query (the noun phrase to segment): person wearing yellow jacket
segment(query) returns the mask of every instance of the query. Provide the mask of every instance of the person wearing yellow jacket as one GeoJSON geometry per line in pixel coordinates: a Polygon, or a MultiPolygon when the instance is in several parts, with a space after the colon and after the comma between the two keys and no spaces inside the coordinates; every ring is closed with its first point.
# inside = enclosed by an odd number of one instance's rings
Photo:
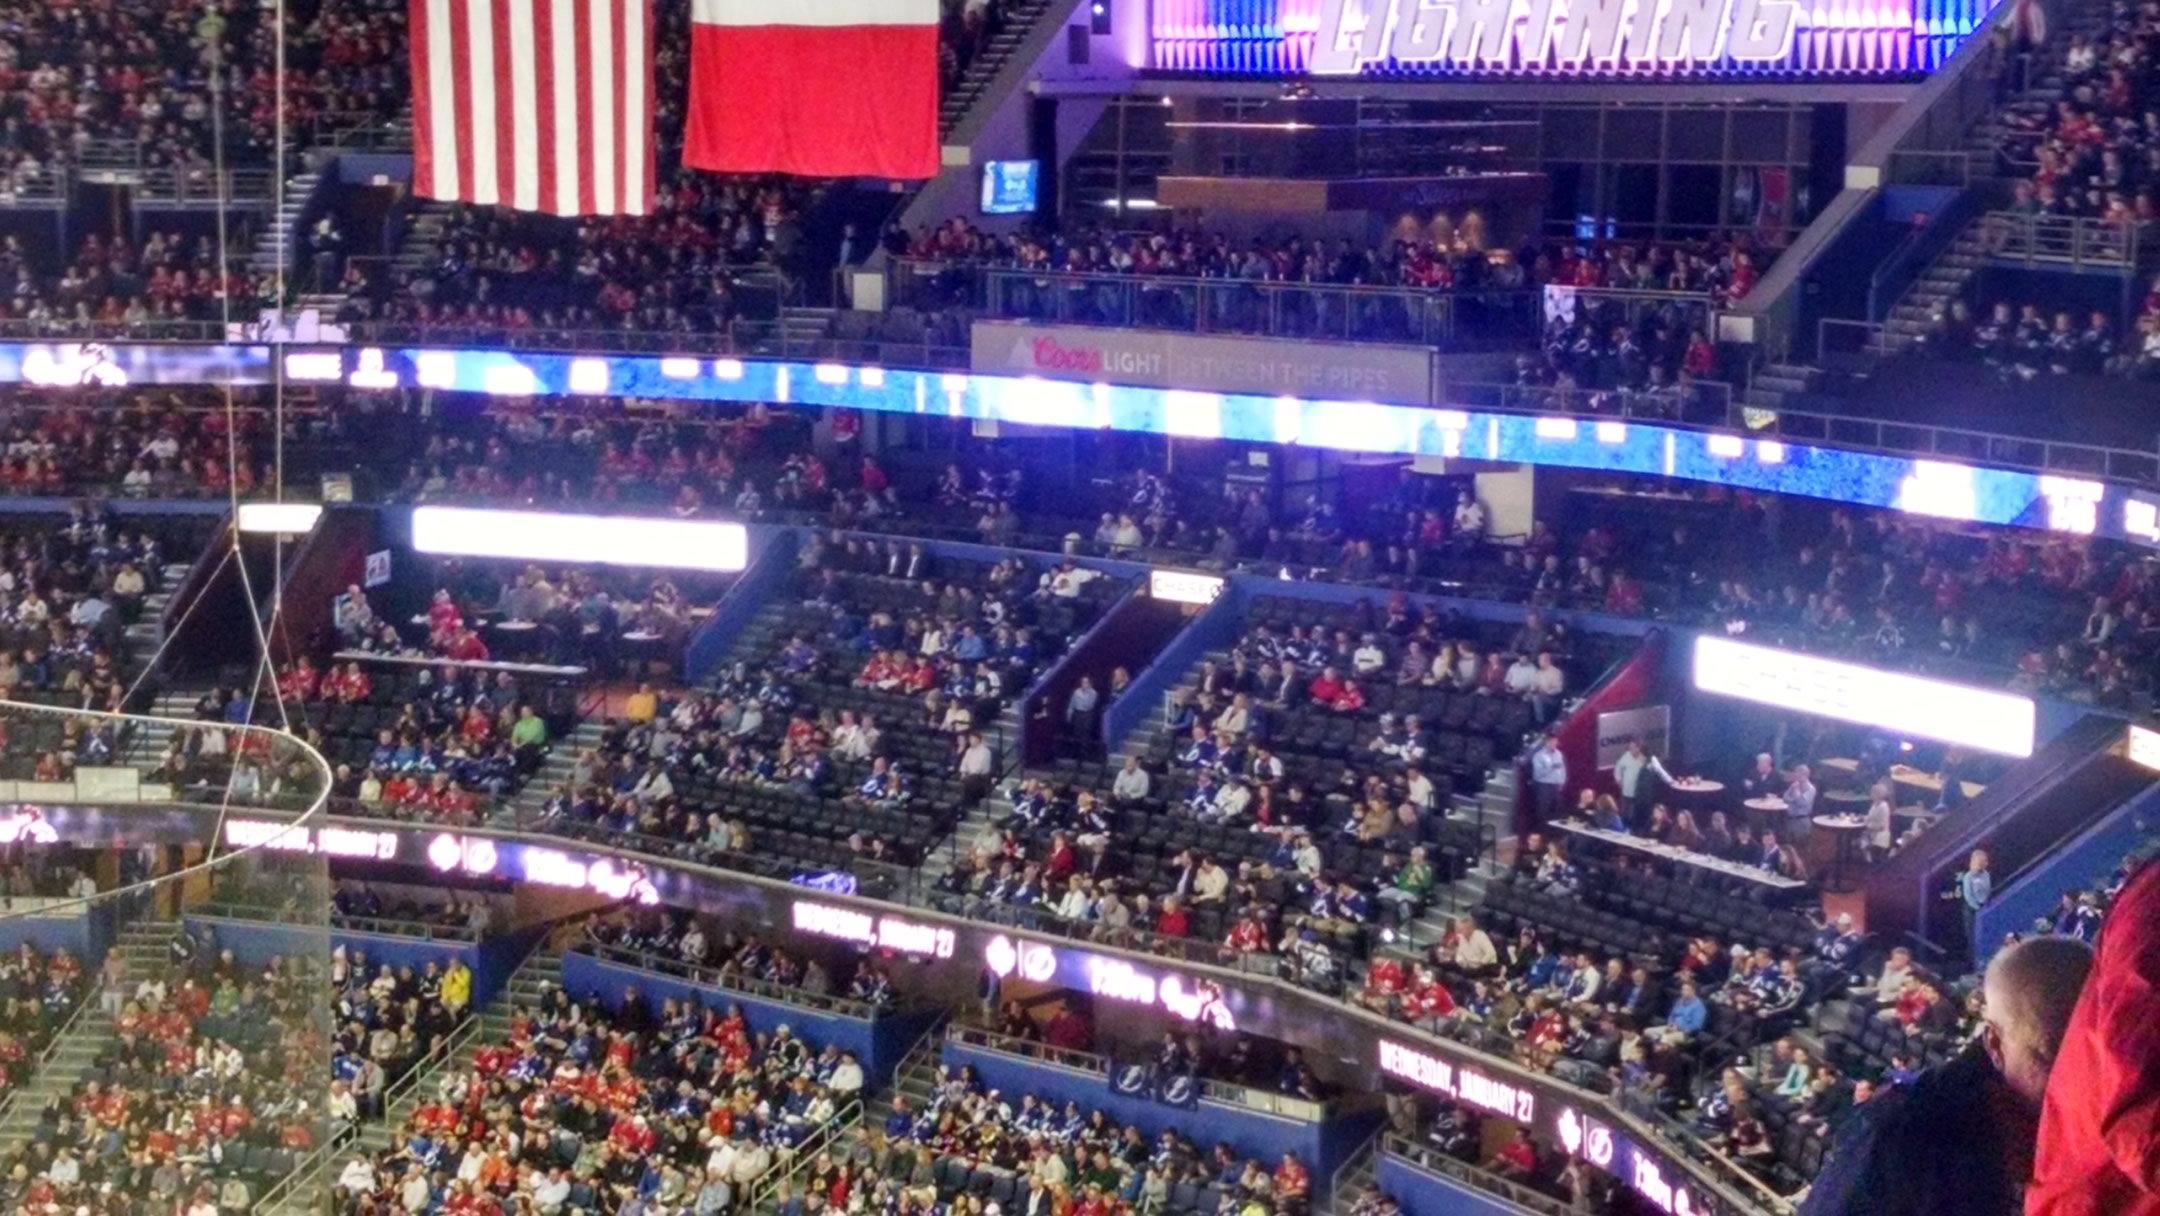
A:
{"type": "Polygon", "coordinates": [[[472,994],[472,975],[461,959],[452,958],[441,984],[441,999],[445,1007],[454,1017],[460,1015],[469,1004],[472,994]]]}

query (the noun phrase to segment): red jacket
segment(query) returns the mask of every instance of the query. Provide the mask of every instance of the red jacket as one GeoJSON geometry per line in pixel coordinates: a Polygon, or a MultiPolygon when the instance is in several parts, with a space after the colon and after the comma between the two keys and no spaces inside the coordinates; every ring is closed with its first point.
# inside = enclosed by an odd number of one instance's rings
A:
{"type": "Polygon", "coordinates": [[[2026,1216],[2160,1216],[2160,863],[2150,863],[2130,882],[2110,910],[2093,971],[2080,998],[2050,1075],[2035,1158],[2034,1179],[2027,1191],[2026,1216]]]}

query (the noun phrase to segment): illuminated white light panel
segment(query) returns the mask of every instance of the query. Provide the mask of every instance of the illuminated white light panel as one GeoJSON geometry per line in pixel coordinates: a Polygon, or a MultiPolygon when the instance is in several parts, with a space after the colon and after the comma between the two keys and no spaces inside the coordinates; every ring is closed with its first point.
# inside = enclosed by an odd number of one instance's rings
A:
{"type": "Polygon", "coordinates": [[[1895,508],[1906,512],[1969,522],[1978,518],[1978,499],[1973,469],[1967,466],[1935,461],[1916,461],[1911,475],[1901,482],[1895,508]]]}
{"type": "Polygon", "coordinates": [[[695,379],[699,373],[700,366],[699,361],[693,358],[673,357],[662,359],[660,363],[660,373],[669,379],[686,380],[695,379]]]}
{"type": "Polygon", "coordinates": [[[1203,439],[1217,439],[1221,437],[1222,399],[1217,393],[1174,390],[1164,393],[1164,430],[1170,436],[1203,439]]]}
{"type": "Polygon", "coordinates": [[[1694,685],[1699,691],[1732,697],[1790,711],[1872,726],[1900,735],[1934,740],[2019,758],[2030,756],[2035,745],[2036,711],[2031,699],[2004,692],[1962,685],[1709,636],[1699,636],[1694,651],[1694,685]]]}
{"type": "Polygon", "coordinates": [[[1541,439],[1572,440],[1576,438],[1578,433],[1577,423],[1573,419],[1556,417],[1539,417],[1535,424],[1535,434],[1541,439]]]}
{"type": "Polygon", "coordinates": [[[2160,503],[2139,499],[2132,499],[2124,502],[2124,531],[2131,536],[2155,543],[2160,543],[2160,503]]]}
{"type": "Polygon", "coordinates": [[[609,391],[610,375],[610,363],[604,359],[583,358],[574,360],[570,363],[568,377],[570,388],[573,393],[591,395],[604,395],[609,391]]]}
{"type": "Polygon", "coordinates": [[[747,565],[747,531],[737,523],[617,517],[431,506],[421,506],[412,513],[413,546],[417,551],[442,555],[555,562],[585,562],[640,568],[688,569],[715,572],[741,571],[747,565]]]}
{"type": "Polygon", "coordinates": [[[487,395],[518,397],[532,396],[538,392],[538,380],[533,370],[523,365],[511,363],[488,366],[484,371],[482,389],[487,395]]]}
{"type": "Polygon", "coordinates": [[[1764,464],[1780,464],[1784,462],[1785,456],[1785,447],[1781,442],[1769,440],[1758,441],[1757,450],[1759,461],[1764,464]]]}
{"type": "Polygon", "coordinates": [[[728,381],[741,380],[744,374],[744,365],[740,359],[718,359],[714,361],[712,371],[715,378],[728,381]]]}
{"type": "Polygon", "coordinates": [[[387,389],[397,387],[399,382],[397,374],[387,368],[385,355],[382,348],[361,348],[358,353],[355,369],[347,378],[347,383],[354,387],[370,389],[387,389]]]}
{"type": "Polygon", "coordinates": [[[2125,754],[2129,760],[2155,772],[2160,772],[2160,732],[2132,724],[2128,729],[2125,754]]]}
{"type": "Polygon", "coordinates": [[[428,351],[415,356],[415,377],[420,387],[448,390],[456,387],[457,353],[447,351],[428,351]]]}
{"type": "Polygon", "coordinates": [[[1713,456],[1724,458],[1738,458],[1744,454],[1744,441],[1740,436],[1721,434],[1712,434],[1707,437],[1707,450],[1713,456]]]}
{"type": "Polygon", "coordinates": [[[1211,604],[1219,595],[1224,585],[1223,578],[1189,572],[1159,569],[1150,571],[1150,597],[1157,600],[1197,605],[1211,604]]]}
{"type": "Polygon", "coordinates": [[[290,380],[315,382],[338,381],[343,377],[342,352],[332,351],[287,352],[284,357],[284,374],[290,380]]]}
{"type": "Polygon", "coordinates": [[[2090,536],[2097,530],[2100,503],[2106,488],[2101,482],[2044,474],[2040,479],[2040,491],[2047,503],[2047,526],[2049,530],[2090,536]]]}
{"type": "Polygon", "coordinates": [[[323,510],[322,505],[310,503],[248,502],[239,506],[237,524],[240,531],[248,533],[271,533],[289,535],[302,535],[312,531],[323,510]]]}

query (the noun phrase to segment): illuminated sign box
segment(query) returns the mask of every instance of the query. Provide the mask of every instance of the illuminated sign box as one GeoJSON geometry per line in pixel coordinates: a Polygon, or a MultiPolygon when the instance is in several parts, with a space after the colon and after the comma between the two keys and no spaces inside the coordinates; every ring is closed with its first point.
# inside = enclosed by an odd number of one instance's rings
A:
{"type": "Polygon", "coordinates": [[[436,555],[561,562],[580,562],[655,569],[685,569],[715,572],[738,572],[747,565],[748,533],[742,525],[733,523],[422,506],[412,513],[412,539],[415,550],[436,555]]]}
{"type": "Polygon", "coordinates": [[[227,846],[236,850],[256,848],[277,852],[309,853],[335,857],[380,860],[394,860],[399,852],[400,834],[392,830],[378,831],[338,827],[306,828],[289,823],[255,820],[228,820],[225,825],[224,837],[227,846]]]}
{"type": "Polygon", "coordinates": [[[323,511],[322,505],[310,503],[248,502],[240,505],[237,520],[239,530],[246,533],[267,533],[285,535],[305,535],[313,530],[323,511]]]}
{"type": "Polygon", "coordinates": [[[1382,1072],[1491,1113],[1527,1124],[1535,1123],[1537,1112],[1536,1094],[1532,1089],[1494,1078],[1479,1070],[1383,1038],[1378,1045],[1378,1063],[1382,1072]]]}
{"type": "Polygon", "coordinates": [[[2128,728],[2125,753],[2127,759],[2152,771],[2160,772],[2160,732],[2133,725],[2128,728]]]}
{"type": "Polygon", "coordinates": [[[1694,682],[1696,689],[1791,711],[1876,727],[1896,734],[1939,741],[2018,758],[2031,756],[2035,743],[2036,713],[2032,700],[2004,692],[1956,684],[1709,636],[1698,636],[1694,654],[1694,682]]]}
{"type": "MultiPolygon", "coordinates": [[[[339,347],[349,385],[378,389],[420,387],[479,394],[507,388],[548,396],[623,396],[682,402],[761,402],[1287,445],[1420,458],[1480,460],[1667,477],[1755,492],[1799,495],[1993,524],[2106,536],[2160,548],[2160,499],[2125,486],[1846,448],[1758,439],[1638,422],[1542,427],[1532,413],[1418,407],[1418,389],[1361,400],[1324,386],[1243,392],[1136,386],[1122,373],[1071,370],[1072,381],[1041,374],[982,374],[754,359],[622,355],[598,357],[486,349],[339,347]]],[[[270,347],[114,344],[108,352],[143,383],[267,383],[272,369],[270,347]]],[[[0,342],[0,384],[25,382],[40,365],[50,370],[51,348],[0,342]]],[[[1181,345],[1200,339],[1173,334],[1181,345]]]]}
{"type": "Polygon", "coordinates": [[[1152,599],[1185,604],[1204,605],[1212,603],[1223,589],[1224,580],[1218,577],[1178,571],[1156,569],[1150,573],[1149,592],[1152,599]]]}
{"type": "Polygon", "coordinates": [[[1207,74],[1424,77],[1643,78],[1679,77],[1742,78],[1773,73],[1783,77],[1913,77],[1938,67],[1984,22],[1994,0],[1892,0],[1884,4],[1831,8],[1789,0],[1675,0],[1667,4],[1639,4],[1613,0],[1253,0],[1232,8],[1213,0],[1160,0],[1151,7],[1151,66],[1157,70],[1207,74]]]}
{"type": "Polygon", "coordinates": [[[1015,978],[1048,985],[1066,971],[1094,996],[1116,1002],[1158,1008],[1189,1022],[1201,1022],[1227,1032],[1238,1029],[1236,1016],[1225,1002],[1225,991],[1211,980],[1140,967],[1124,959],[1011,938],[1001,933],[990,940],[984,947],[984,964],[1001,979],[1015,978]]]}
{"type": "Polygon", "coordinates": [[[955,952],[956,936],[954,929],[908,920],[899,916],[873,914],[845,907],[808,901],[798,901],[792,906],[791,921],[797,931],[906,954],[943,959],[951,958],[955,952]]]}

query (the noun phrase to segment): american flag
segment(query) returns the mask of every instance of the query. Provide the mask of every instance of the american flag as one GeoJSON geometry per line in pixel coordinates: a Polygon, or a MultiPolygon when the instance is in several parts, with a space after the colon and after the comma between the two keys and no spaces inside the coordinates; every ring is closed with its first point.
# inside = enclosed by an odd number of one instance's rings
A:
{"type": "Polygon", "coordinates": [[[423,197],[566,215],[646,214],[654,189],[652,36],[650,0],[409,0],[414,114],[414,190],[423,197]]]}

